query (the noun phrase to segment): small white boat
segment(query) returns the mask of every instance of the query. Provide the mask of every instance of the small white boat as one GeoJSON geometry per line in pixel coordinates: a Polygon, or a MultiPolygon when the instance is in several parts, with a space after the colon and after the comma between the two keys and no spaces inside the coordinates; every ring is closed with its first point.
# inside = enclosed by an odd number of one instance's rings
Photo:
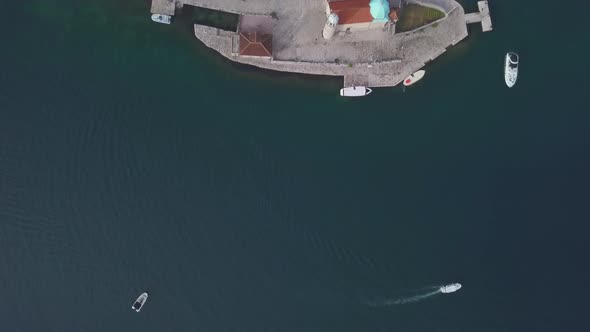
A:
{"type": "Polygon", "coordinates": [[[506,85],[510,88],[514,86],[517,80],[518,75],[518,71],[519,57],[516,53],[512,52],[507,52],[505,59],[505,66],[504,73],[506,85]]]}
{"type": "Polygon", "coordinates": [[[424,77],[425,73],[425,71],[424,70],[420,70],[416,72],[407,77],[403,82],[404,87],[405,86],[409,86],[415,83],[424,77]]]}
{"type": "Polygon", "coordinates": [[[340,91],[340,95],[346,97],[359,97],[369,95],[372,91],[370,88],[362,86],[352,86],[354,87],[350,87],[342,88],[340,91]]]}
{"type": "Polygon", "coordinates": [[[148,293],[146,292],[144,292],[138,297],[131,308],[137,312],[140,312],[148,297],[148,293]]]}
{"type": "Polygon", "coordinates": [[[456,283],[452,284],[440,287],[440,292],[443,293],[451,293],[455,292],[461,288],[463,286],[459,283],[456,283]]]}
{"type": "Polygon", "coordinates": [[[151,17],[151,19],[155,22],[165,24],[171,24],[172,17],[168,15],[160,14],[153,14],[151,17]]]}

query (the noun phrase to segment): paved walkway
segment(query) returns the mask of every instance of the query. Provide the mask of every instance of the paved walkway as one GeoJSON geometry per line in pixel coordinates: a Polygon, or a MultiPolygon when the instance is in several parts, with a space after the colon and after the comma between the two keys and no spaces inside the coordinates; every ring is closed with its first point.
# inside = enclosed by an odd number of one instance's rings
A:
{"type": "MultiPolygon", "coordinates": [[[[240,14],[258,14],[271,15],[279,19],[273,33],[273,60],[233,56],[232,34],[212,28],[195,25],[195,35],[207,45],[233,61],[273,70],[321,75],[343,76],[345,86],[364,85],[373,87],[397,85],[409,75],[419,69],[467,36],[467,30],[463,8],[454,0],[408,0],[418,3],[435,7],[445,12],[446,17],[426,27],[407,33],[392,34],[389,30],[377,30],[355,33],[339,34],[329,41],[323,39],[321,33],[326,20],[325,8],[326,4],[325,0],[176,0],[177,4],[185,4],[240,14]]],[[[152,9],[174,6],[174,0],[153,0],[152,9]]]]}
{"type": "Polygon", "coordinates": [[[430,26],[415,32],[394,35],[397,46],[402,44],[390,55],[391,59],[383,61],[371,62],[346,63],[327,60],[322,62],[315,61],[282,59],[276,57],[270,60],[251,57],[242,57],[234,55],[232,51],[234,33],[200,25],[194,25],[194,35],[207,46],[217,51],[228,59],[237,62],[271,70],[308,74],[344,77],[344,86],[362,85],[372,87],[388,87],[397,85],[412,73],[420,69],[427,63],[446,51],[445,47],[450,46],[464,38],[467,34],[465,25],[463,22],[463,32],[456,41],[448,39],[433,41],[439,34],[453,27],[452,21],[464,20],[462,7],[458,7],[449,14],[449,20],[440,21],[437,27],[430,26]],[[442,42],[448,42],[446,46],[442,42]]]}
{"type": "Polygon", "coordinates": [[[158,14],[170,15],[170,16],[174,15],[175,11],[175,0],[152,0],[151,9],[151,13],[158,14]]]}
{"type": "Polygon", "coordinates": [[[489,10],[488,1],[479,1],[478,4],[479,12],[466,14],[465,17],[466,24],[469,24],[481,22],[483,32],[491,31],[493,29],[489,10]]]}
{"type": "MultiPolygon", "coordinates": [[[[321,34],[326,21],[326,0],[175,0],[179,3],[240,14],[263,14],[276,16],[278,21],[273,33],[273,54],[275,59],[290,61],[323,62],[337,61],[343,63],[354,63],[386,61],[400,58],[400,38],[388,31],[377,30],[347,34],[341,33],[328,41],[323,39],[321,34]]],[[[424,4],[429,3],[447,13],[458,12],[459,15],[453,15],[440,24],[440,28],[427,34],[423,33],[419,39],[437,49],[445,48],[464,38],[467,33],[464,19],[458,16],[463,15],[463,9],[455,0],[415,0],[424,4]]],[[[174,0],[152,0],[156,2],[169,2],[174,0]]]]}

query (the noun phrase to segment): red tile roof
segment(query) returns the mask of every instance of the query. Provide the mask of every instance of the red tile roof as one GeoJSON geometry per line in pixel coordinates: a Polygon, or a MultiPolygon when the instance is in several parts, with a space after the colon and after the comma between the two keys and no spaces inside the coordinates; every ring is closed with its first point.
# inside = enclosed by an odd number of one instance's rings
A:
{"type": "Polygon", "coordinates": [[[333,0],[328,2],[329,6],[331,12],[338,14],[339,18],[339,24],[344,24],[365,23],[372,22],[373,18],[370,12],[370,5],[369,7],[370,0],[333,0]]]}
{"type": "Polygon", "coordinates": [[[239,42],[239,54],[247,56],[272,57],[272,35],[268,34],[262,34],[254,32],[241,32],[239,42]]]}
{"type": "Polygon", "coordinates": [[[396,22],[399,20],[397,13],[397,11],[393,10],[391,10],[389,17],[391,21],[396,22]]]}

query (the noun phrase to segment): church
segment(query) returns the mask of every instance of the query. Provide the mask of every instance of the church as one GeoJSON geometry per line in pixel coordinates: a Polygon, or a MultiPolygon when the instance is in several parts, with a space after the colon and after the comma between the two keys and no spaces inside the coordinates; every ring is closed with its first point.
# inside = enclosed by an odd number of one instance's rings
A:
{"type": "Polygon", "coordinates": [[[334,33],[343,32],[348,32],[363,31],[375,29],[382,29],[386,28],[388,24],[394,23],[398,20],[396,11],[391,9],[389,0],[327,0],[326,11],[328,19],[324,33],[324,38],[329,39],[334,33]]]}

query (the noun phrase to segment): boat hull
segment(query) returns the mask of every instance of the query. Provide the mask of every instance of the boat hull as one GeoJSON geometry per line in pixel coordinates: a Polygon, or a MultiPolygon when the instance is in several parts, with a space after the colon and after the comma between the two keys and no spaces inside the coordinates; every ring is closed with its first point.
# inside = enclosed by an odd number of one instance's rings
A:
{"type": "Polygon", "coordinates": [[[140,312],[148,298],[148,294],[149,293],[145,292],[138,297],[134,303],[131,308],[137,312],[140,312]]]}
{"type": "Polygon", "coordinates": [[[442,293],[451,293],[455,292],[461,288],[463,286],[459,283],[456,283],[452,284],[440,287],[441,294],[442,293]]]}
{"type": "Polygon", "coordinates": [[[171,24],[172,17],[168,15],[160,14],[153,14],[151,17],[152,21],[159,23],[166,24],[171,24]]]}
{"type": "Polygon", "coordinates": [[[404,87],[405,86],[409,86],[414,84],[423,78],[425,74],[425,72],[424,70],[420,70],[416,72],[407,77],[403,82],[404,87]]]}
{"type": "Polygon", "coordinates": [[[340,95],[344,97],[360,97],[368,95],[373,91],[370,88],[361,86],[357,86],[355,87],[347,87],[340,90],[340,95]]]}
{"type": "Polygon", "coordinates": [[[505,57],[505,62],[504,75],[506,84],[509,88],[513,87],[516,83],[518,76],[518,71],[519,59],[517,54],[512,52],[508,52],[505,57]]]}

